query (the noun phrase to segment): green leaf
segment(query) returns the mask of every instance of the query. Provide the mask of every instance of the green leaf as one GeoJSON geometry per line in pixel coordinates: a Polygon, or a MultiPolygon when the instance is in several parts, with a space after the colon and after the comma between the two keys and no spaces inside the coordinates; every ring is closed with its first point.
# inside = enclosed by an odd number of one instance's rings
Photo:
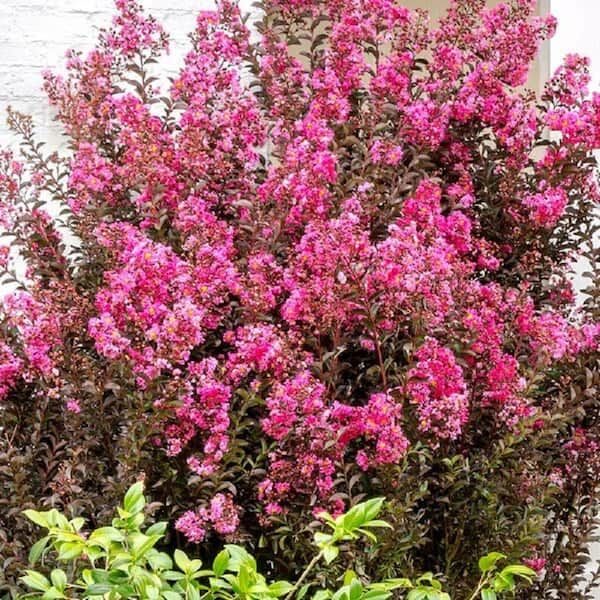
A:
{"type": "Polygon", "coordinates": [[[138,590],[131,584],[127,584],[123,585],[120,585],[113,588],[113,592],[116,592],[120,598],[131,598],[135,597],[138,590]]]}
{"type": "Polygon", "coordinates": [[[322,550],[324,559],[327,564],[329,564],[335,560],[339,554],[339,549],[335,546],[327,545],[322,550]]]}
{"type": "Polygon", "coordinates": [[[82,579],[83,583],[89,585],[95,582],[93,574],[94,571],[91,569],[83,569],[82,574],[82,579]]]}
{"type": "Polygon", "coordinates": [[[283,596],[287,594],[293,589],[293,585],[286,581],[277,581],[268,586],[268,591],[270,596],[278,597],[283,596]]]}
{"type": "Polygon", "coordinates": [[[45,600],[52,600],[61,599],[65,598],[65,597],[64,593],[60,590],[54,587],[51,587],[43,593],[42,598],[45,600]]]}
{"type": "Polygon", "coordinates": [[[89,536],[88,541],[94,541],[101,538],[105,538],[111,542],[121,542],[125,540],[125,536],[117,529],[113,527],[102,527],[93,531],[89,536]]]}
{"type": "Polygon", "coordinates": [[[181,550],[177,549],[174,552],[174,557],[175,563],[184,573],[188,573],[191,566],[191,562],[186,553],[181,550]]]}
{"type": "Polygon", "coordinates": [[[107,552],[99,546],[86,546],[85,552],[90,561],[94,562],[106,556],[107,552]]]}
{"type": "MultiPolygon", "coordinates": [[[[191,573],[197,574],[199,573],[203,563],[200,559],[192,559],[190,565],[190,569],[191,573]]],[[[205,571],[202,573],[207,574],[212,574],[212,571],[205,571]]]]}
{"type": "Polygon", "coordinates": [[[107,583],[95,583],[88,586],[85,590],[84,596],[101,596],[112,591],[112,586],[107,583]]]}
{"type": "Polygon", "coordinates": [[[427,572],[420,576],[416,581],[417,585],[421,585],[424,583],[428,583],[430,587],[434,588],[436,590],[441,590],[442,588],[440,582],[435,579],[433,573],[427,572]]]}
{"type": "Polygon", "coordinates": [[[185,576],[182,572],[178,571],[174,571],[168,570],[161,574],[165,580],[172,581],[178,581],[186,578],[185,577],[185,576]]]}
{"type": "Polygon", "coordinates": [[[229,564],[230,558],[229,552],[225,549],[218,553],[214,560],[212,564],[212,569],[216,577],[220,577],[227,569],[229,564]]]}
{"type": "Polygon", "coordinates": [[[296,600],[302,600],[306,595],[312,584],[311,583],[307,583],[301,587],[296,596],[296,600]]]}
{"type": "Polygon", "coordinates": [[[376,582],[369,585],[369,589],[382,590],[392,590],[404,588],[412,588],[413,586],[412,582],[406,578],[393,578],[391,579],[387,579],[381,582],[376,582]]]}
{"type": "Polygon", "coordinates": [[[83,540],[80,534],[74,533],[70,531],[61,530],[53,527],[50,530],[50,534],[55,537],[56,541],[61,543],[70,542],[82,542],[83,540]]]}
{"type": "Polygon", "coordinates": [[[67,583],[67,578],[66,574],[63,570],[59,569],[55,569],[51,572],[50,576],[52,583],[56,588],[62,592],[64,590],[67,583]]]}
{"type": "Polygon", "coordinates": [[[110,539],[104,536],[97,535],[94,539],[89,539],[86,544],[88,552],[93,549],[100,550],[100,551],[104,550],[108,551],[111,547],[111,543],[110,539]]]}
{"type": "Polygon", "coordinates": [[[514,578],[512,575],[499,573],[494,578],[492,583],[493,587],[496,592],[505,591],[510,591],[514,590],[515,586],[514,578]]]}
{"type": "Polygon", "coordinates": [[[376,535],[369,531],[360,527],[355,530],[355,531],[360,533],[372,541],[376,543],[377,539],[376,535]]]}
{"type": "Polygon", "coordinates": [[[136,560],[144,556],[162,537],[157,535],[153,536],[146,536],[143,534],[135,534],[132,538],[132,543],[131,547],[134,560],[136,560]]]}
{"type": "Polygon", "coordinates": [[[45,537],[40,539],[31,547],[28,558],[29,564],[33,565],[37,562],[43,553],[47,546],[50,536],[45,537]]]}
{"type": "Polygon", "coordinates": [[[481,572],[486,573],[494,569],[499,561],[506,558],[506,555],[496,552],[492,552],[479,559],[478,565],[481,572]]]}
{"type": "Polygon", "coordinates": [[[139,481],[130,487],[125,496],[123,506],[124,510],[132,515],[134,515],[142,511],[145,505],[145,498],[143,494],[144,486],[143,482],[139,481]]]}
{"type": "Polygon", "coordinates": [[[336,522],[335,521],[330,513],[326,511],[321,511],[315,515],[318,518],[324,520],[328,523],[330,524],[334,524],[336,522]]]}
{"type": "Polygon", "coordinates": [[[209,579],[209,582],[211,589],[216,590],[227,590],[231,589],[231,587],[229,583],[223,579],[213,577],[209,579]]]}
{"type": "Polygon", "coordinates": [[[49,528],[50,525],[47,519],[47,513],[43,513],[30,509],[28,509],[22,512],[29,520],[38,525],[45,528],[49,528]]]}
{"type": "Polygon", "coordinates": [[[350,600],[349,595],[349,586],[344,586],[340,588],[332,595],[332,600],[350,600]]]}
{"type": "Polygon", "coordinates": [[[359,527],[367,520],[365,517],[365,503],[361,503],[356,505],[346,512],[342,517],[342,521],[341,521],[343,528],[350,532],[359,527]]]}
{"type": "Polygon", "coordinates": [[[330,543],[332,539],[332,535],[321,532],[316,532],[314,535],[314,541],[315,545],[320,546],[330,543]]]}
{"type": "Polygon", "coordinates": [[[86,521],[83,517],[77,517],[71,520],[71,525],[76,532],[80,531],[86,521]]]}
{"type": "Polygon", "coordinates": [[[346,586],[350,584],[353,580],[358,579],[358,577],[356,573],[352,570],[347,570],[344,575],[344,579],[343,582],[344,586],[346,586]]]}
{"type": "Polygon", "coordinates": [[[353,579],[349,585],[349,595],[348,593],[349,600],[360,600],[363,593],[363,586],[359,579],[353,579]]]}
{"type": "Polygon", "coordinates": [[[239,587],[239,593],[243,594],[247,593],[252,583],[251,572],[247,564],[242,564],[239,570],[239,574],[237,579],[237,583],[239,587]]]}
{"type": "Polygon", "coordinates": [[[169,555],[163,552],[153,551],[155,553],[148,553],[147,558],[148,562],[154,571],[164,571],[172,569],[173,563],[169,555]]]}
{"type": "Polygon", "coordinates": [[[365,521],[370,521],[378,515],[382,508],[386,498],[380,497],[378,498],[371,499],[363,503],[364,507],[364,515],[365,521]]]}
{"type": "Polygon", "coordinates": [[[168,526],[168,522],[157,522],[149,527],[144,533],[149,536],[156,535],[163,536],[168,526]]]}
{"type": "Polygon", "coordinates": [[[24,584],[33,589],[41,591],[45,591],[49,589],[51,585],[48,579],[42,574],[32,570],[26,570],[26,575],[21,577],[20,579],[24,584]]]}
{"type": "Polygon", "coordinates": [[[69,530],[69,523],[66,517],[60,513],[56,509],[52,509],[45,513],[47,521],[49,526],[58,528],[64,530],[69,530]]]}
{"type": "Polygon", "coordinates": [[[83,542],[68,542],[60,545],[58,553],[58,560],[65,561],[71,561],[74,559],[79,557],[83,552],[85,547],[83,542]]]}
{"type": "Polygon", "coordinates": [[[257,595],[262,596],[269,596],[269,589],[265,581],[261,581],[253,584],[247,589],[248,594],[251,596],[257,595]]]}
{"type": "Polygon", "coordinates": [[[377,519],[375,519],[367,522],[362,525],[362,527],[371,527],[386,528],[393,529],[392,525],[385,521],[377,519]]]}
{"type": "Polygon", "coordinates": [[[257,566],[254,557],[248,553],[245,549],[236,545],[228,544],[224,546],[230,555],[230,560],[228,569],[236,572],[243,563],[249,566],[251,570],[256,571],[257,566]]]}
{"type": "Polygon", "coordinates": [[[362,595],[362,600],[386,600],[392,596],[391,592],[375,590],[371,590],[362,595]]]}
{"type": "Polygon", "coordinates": [[[200,600],[200,595],[198,591],[195,587],[191,586],[187,586],[187,597],[191,600],[200,600]]]}
{"type": "Polygon", "coordinates": [[[142,587],[141,593],[142,597],[146,600],[158,600],[160,596],[160,588],[150,584],[148,584],[142,587]]]}
{"type": "Polygon", "coordinates": [[[508,574],[515,575],[522,578],[531,583],[533,578],[537,577],[537,573],[532,569],[524,565],[518,564],[510,565],[504,568],[501,572],[501,574],[508,575],[508,574]]]}
{"type": "Polygon", "coordinates": [[[497,597],[496,592],[489,588],[486,588],[481,591],[481,599],[484,600],[497,600],[497,597]]]}
{"type": "Polygon", "coordinates": [[[128,582],[131,576],[127,573],[119,570],[112,570],[104,577],[104,573],[100,576],[96,578],[95,582],[97,583],[101,582],[104,583],[108,583],[114,586],[117,585],[117,586],[122,585],[128,582]]]}

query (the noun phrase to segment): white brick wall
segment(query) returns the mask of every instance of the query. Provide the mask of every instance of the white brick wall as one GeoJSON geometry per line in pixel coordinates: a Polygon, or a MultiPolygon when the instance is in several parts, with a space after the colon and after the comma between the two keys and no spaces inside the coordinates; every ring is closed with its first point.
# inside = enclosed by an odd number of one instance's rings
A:
{"type": "MultiPolygon", "coordinates": [[[[92,47],[97,37],[97,29],[110,24],[114,6],[112,0],[0,0],[0,145],[10,144],[12,136],[5,126],[4,110],[9,104],[17,110],[33,115],[44,137],[48,136],[53,143],[60,143],[58,130],[52,122],[52,114],[40,89],[42,82],[41,69],[61,70],[64,64],[64,56],[67,49],[73,48],[85,51],[92,47]]],[[[162,23],[171,36],[171,54],[165,60],[164,65],[171,73],[177,69],[188,46],[187,34],[194,28],[196,14],[200,11],[215,6],[211,0],[142,0],[142,4],[162,23]]],[[[250,10],[251,0],[241,2],[242,8],[250,10]]]]}

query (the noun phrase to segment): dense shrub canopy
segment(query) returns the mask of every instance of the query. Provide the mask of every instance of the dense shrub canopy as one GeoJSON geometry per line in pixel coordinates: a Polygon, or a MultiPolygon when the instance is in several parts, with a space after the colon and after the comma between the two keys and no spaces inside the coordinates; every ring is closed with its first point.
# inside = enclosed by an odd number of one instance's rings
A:
{"type": "Polygon", "coordinates": [[[600,95],[588,95],[588,60],[571,54],[538,97],[523,88],[540,43],[555,31],[553,17],[534,17],[535,1],[517,0],[486,9],[482,0],[456,0],[437,28],[431,28],[423,11],[412,11],[391,0],[272,0],[262,5],[256,42],[234,2],[220,0],[216,11],[199,13],[183,68],[169,84],[160,83],[156,64],[169,45],[164,29],[131,0],[116,0],[117,16],[88,56],[70,52],[65,75],[46,72],[43,83],[68,141],[68,151],[46,155],[28,117],[9,111],[9,124],[22,137],[22,157],[6,151],[0,157],[0,222],[11,238],[0,254],[5,282],[14,286],[0,307],[0,398],[3,424],[0,445],[0,551],[9,588],[32,535],[19,510],[44,503],[100,520],[131,481],[144,476],[160,511],[177,519],[173,535],[200,542],[207,553],[220,536],[275,554],[267,567],[285,577],[296,569],[319,507],[338,513],[365,495],[386,494],[395,531],[356,563],[356,572],[379,576],[436,570],[457,593],[472,577],[473,557],[497,548],[540,569],[539,598],[566,590],[575,596],[596,511],[599,420],[596,365],[598,340],[594,208],[599,196],[593,149],[600,147],[600,95]],[[575,262],[584,258],[592,284],[581,302],[571,284],[575,262]],[[15,273],[17,261],[25,260],[26,274],[15,273]]]}

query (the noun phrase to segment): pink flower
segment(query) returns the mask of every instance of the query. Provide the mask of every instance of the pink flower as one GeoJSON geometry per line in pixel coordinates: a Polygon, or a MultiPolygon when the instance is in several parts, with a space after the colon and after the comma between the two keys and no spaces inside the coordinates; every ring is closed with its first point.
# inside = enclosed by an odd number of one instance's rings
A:
{"type": "Polygon", "coordinates": [[[428,338],[415,354],[418,360],[416,365],[409,373],[409,381],[407,389],[411,403],[416,406],[418,417],[418,426],[421,431],[433,434],[442,439],[457,439],[469,416],[469,407],[467,389],[462,370],[456,363],[456,359],[450,350],[440,346],[436,340],[428,338]]]}
{"type": "Polygon", "coordinates": [[[74,399],[69,399],[66,403],[66,407],[68,411],[77,414],[81,412],[81,408],[78,401],[74,399]]]}
{"type": "Polygon", "coordinates": [[[0,400],[4,399],[4,398],[15,384],[23,369],[23,361],[15,356],[8,345],[1,341],[0,342],[0,400]]]}
{"type": "Polygon", "coordinates": [[[177,530],[184,534],[188,541],[194,543],[198,543],[204,540],[207,533],[212,529],[217,533],[221,535],[230,535],[236,532],[239,525],[238,509],[233,502],[233,498],[227,494],[217,493],[211,500],[208,507],[201,507],[183,514],[176,522],[175,526],[177,530]]]}
{"type": "Polygon", "coordinates": [[[538,573],[540,573],[544,570],[546,563],[546,559],[541,557],[525,559],[523,561],[524,564],[538,573]]]}
{"type": "Polygon", "coordinates": [[[544,192],[523,198],[523,204],[530,212],[530,218],[536,225],[547,228],[553,227],[561,216],[568,202],[568,197],[564,189],[560,188],[547,188],[544,192]]]}
{"type": "Polygon", "coordinates": [[[206,536],[205,521],[201,515],[193,511],[188,511],[178,519],[175,524],[175,528],[182,533],[183,533],[188,540],[193,543],[198,543],[204,540],[205,534],[206,536]]]}

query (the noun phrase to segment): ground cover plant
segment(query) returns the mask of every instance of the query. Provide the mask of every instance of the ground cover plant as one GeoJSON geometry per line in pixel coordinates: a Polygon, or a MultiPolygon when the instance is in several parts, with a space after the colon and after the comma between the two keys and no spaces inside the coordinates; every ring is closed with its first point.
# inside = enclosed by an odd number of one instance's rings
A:
{"type": "MultiPolygon", "coordinates": [[[[85,519],[79,517],[69,520],[55,509],[43,512],[29,510],[24,513],[33,522],[45,528],[48,533],[30,549],[31,564],[55,562],[68,568],[53,568],[48,579],[41,571],[30,569],[21,579],[32,591],[22,598],[84,598],[116,600],[120,598],[163,598],[167,600],[231,599],[264,600],[282,597],[286,599],[311,597],[315,600],[388,600],[396,590],[406,591],[408,600],[451,600],[432,573],[426,573],[413,582],[406,578],[387,579],[365,585],[353,570],[345,571],[342,585],[336,590],[319,588],[310,578],[319,561],[330,564],[352,547],[352,542],[363,537],[376,543],[377,537],[373,530],[389,527],[388,523],[376,518],[384,504],[381,497],[354,505],[350,510],[336,517],[324,512],[319,515],[329,532],[317,531],[314,536],[315,554],[295,583],[281,580],[270,582],[259,572],[256,560],[242,547],[229,544],[215,556],[210,569],[203,566],[202,560],[192,559],[176,548],[172,556],[155,548],[168,526],[165,522],[154,523],[143,531],[145,500],[143,482],[137,482],[128,491],[110,527],[101,527],[91,532],[84,531],[85,519]]],[[[470,599],[492,600],[514,592],[521,581],[531,584],[535,571],[521,564],[499,567],[505,556],[494,551],[478,561],[481,577],[470,599]]]]}
{"type": "MultiPolygon", "coordinates": [[[[584,576],[597,515],[600,476],[598,374],[597,170],[593,152],[600,144],[600,94],[589,94],[588,60],[571,54],[538,96],[522,87],[542,41],[554,33],[554,18],[534,16],[535,2],[516,0],[487,9],[480,0],[457,0],[439,25],[391,0],[269,0],[249,20],[228,0],[198,15],[182,71],[168,83],[161,77],[160,58],[168,49],[168,34],[136,2],[116,0],[116,18],[89,54],[69,53],[65,73],[45,72],[43,84],[65,134],[66,150],[54,153],[38,140],[31,119],[11,108],[7,121],[21,141],[21,151],[0,154],[0,221],[5,241],[0,250],[3,283],[11,288],[0,308],[0,581],[6,594],[16,594],[35,532],[21,511],[54,509],[104,525],[131,482],[144,478],[158,517],[173,523],[161,543],[168,549],[183,548],[210,563],[226,542],[243,545],[256,558],[268,580],[293,580],[303,571],[322,509],[336,516],[369,497],[387,498],[385,517],[394,528],[369,547],[357,547],[349,567],[364,581],[417,576],[430,570],[453,598],[467,597],[481,576],[473,558],[498,550],[540,572],[526,598],[590,598],[596,579],[584,576]],[[585,264],[586,290],[574,291],[575,263],[585,264]]],[[[324,587],[335,588],[344,572],[333,563],[318,573],[324,587]]]]}

